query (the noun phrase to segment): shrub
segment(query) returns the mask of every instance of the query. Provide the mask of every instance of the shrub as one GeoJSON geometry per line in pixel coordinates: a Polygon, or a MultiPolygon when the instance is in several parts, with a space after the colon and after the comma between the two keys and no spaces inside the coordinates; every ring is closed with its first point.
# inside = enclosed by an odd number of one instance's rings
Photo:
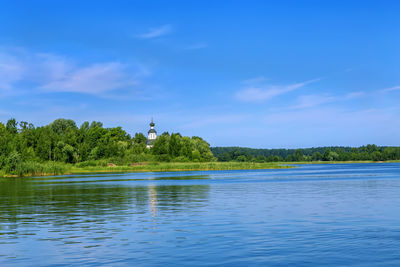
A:
{"type": "Polygon", "coordinates": [[[172,160],[175,162],[189,162],[190,160],[190,159],[184,156],[180,156],[175,158],[172,160]]]}
{"type": "Polygon", "coordinates": [[[90,167],[100,166],[98,165],[101,164],[97,161],[92,160],[88,160],[88,161],[81,162],[76,164],[75,166],[79,168],[90,167]]]}

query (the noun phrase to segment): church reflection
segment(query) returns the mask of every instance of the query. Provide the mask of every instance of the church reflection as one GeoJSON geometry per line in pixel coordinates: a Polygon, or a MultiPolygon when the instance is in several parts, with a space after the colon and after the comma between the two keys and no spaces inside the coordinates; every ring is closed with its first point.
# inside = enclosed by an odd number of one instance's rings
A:
{"type": "Polygon", "coordinates": [[[164,212],[180,212],[189,209],[196,209],[208,204],[210,186],[206,184],[189,184],[178,181],[172,181],[170,185],[161,184],[157,181],[151,184],[123,182],[114,180],[108,183],[104,180],[100,181],[77,183],[73,181],[52,180],[27,179],[10,179],[0,181],[0,223],[4,223],[2,231],[6,228],[17,228],[19,224],[42,222],[60,226],[78,224],[84,221],[97,220],[125,221],[131,219],[133,214],[149,215],[155,217],[164,212]]]}
{"type": "Polygon", "coordinates": [[[157,213],[157,190],[155,185],[149,185],[149,192],[148,190],[149,196],[149,203],[151,211],[152,216],[155,217],[156,217],[157,213]]]}
{"type": "Polygon", "coordinates": [[[170,212],[179,212],[188,208],[193,209],[203,206],[208,202],[210,186],[208,185],[148,185],[148,191],[149,201],[148,201],[151,213],[153,217],[157,216],[157,212],[167,211],[170,212]]]}

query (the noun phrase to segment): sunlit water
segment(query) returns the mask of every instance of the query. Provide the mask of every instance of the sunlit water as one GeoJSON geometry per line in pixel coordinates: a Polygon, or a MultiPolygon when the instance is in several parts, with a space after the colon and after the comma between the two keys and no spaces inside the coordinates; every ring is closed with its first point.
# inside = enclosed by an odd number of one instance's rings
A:
{"type": "Polygon", "coordinates": [[[400,266],[400,164],[303,165],[295,169],[267,170],[109,174],[13,179],[0,180],[0,266],[95,265],[124,266],[226,265],[235,266],[275,265],[334,266],[344,265],[363,266],[400,266]]]}

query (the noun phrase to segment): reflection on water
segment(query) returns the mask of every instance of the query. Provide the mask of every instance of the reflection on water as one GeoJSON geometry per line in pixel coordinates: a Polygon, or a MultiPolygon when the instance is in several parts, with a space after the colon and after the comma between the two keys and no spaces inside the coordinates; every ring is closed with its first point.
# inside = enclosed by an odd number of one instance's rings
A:
{"type": "MultiPolygon", "coordinates": [[[[167,209],[178,212],[184,207],[189,206],[193,208],[193,204],[204,205],[207,201],[209,185],[194,185],[190,186],[170,185],[157,185],[153,184],[134,186],[119,185],[118,183],[104,184],[102,180],[101,184],[93,183],[88,184],[75,181],[66,181],[61,184],[56,179],[54,183],[47,182],[43,184],[36,181],[43,178],[35,178],[31,179],[8,179],[0,180],[0,221],[4,227],[5,223],[15,224],[14,229],[19,225],[36,221],[61,224],[72,224],[77,222],[76,218],[83,218],[100,217],[105,220],[110,218],[124,217],[132,213],[147,213],[149,206],[153,215],[159,210],[167,209]]],[[[111,179],[114,183],[119,180],[111,179]]],[[[119,181],[126,181],[125,178],[119,181]]]]}
{"type": "Polygon", "coordinates": [[[329,265],[400,264],[400,253],[398,249],[400,238],[400,164],[352,164],[348,165],[327,165],[301,166],[295,169],[273,170],[111,174],[78,175],[0,180],[0,265],[50,265],[59,264],[157,265],[202,265],[206,262],[213,264],[258,265],[302,264],[307,265],[329,265]]]}

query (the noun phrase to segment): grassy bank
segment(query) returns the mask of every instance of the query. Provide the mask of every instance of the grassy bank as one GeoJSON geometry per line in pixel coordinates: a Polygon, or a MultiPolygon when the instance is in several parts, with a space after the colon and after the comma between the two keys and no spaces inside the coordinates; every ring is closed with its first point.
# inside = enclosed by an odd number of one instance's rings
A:
{"type": "MultiPolygon", "coordinates": [[[[129,172],[156,172],[179,171],[222,170],[240,170],[263,169],[272,169],[293,168],[289,165],[304,164],[340,164],[363,163],[380,163],[375,161],[326,161],[296,162],[257,163],[249,162],[154,162],[134,163],[130,165],[116,165],[104,160],[100,161],[92,161],[75,164],[67,164],[55,162],[38,163],[36,162],[24,162],[17,166],[15,170],[0,170],[0,177],[15,177],[38,176],[47,176],[69,174],[102,173],[129,172]]],[[[385,163],[394,162],[400,162],[400,160],[395,160],[391,161],[385,161],[385,163]]]]}
{"type": "Polygon", "coordinates": [[[0,170],[0,177],[13,177],[34,176],[38,176],[59,175],[68,173],[71,168],[71,165],[63,163],[55,162],[47,162],[43,163],[33,162],[22,162],[18,164],[12,169],[4,169],[0,170]]]}
{"type": "Polygon", "coordinates": [[[230,170],[253,169],[272,169],[289,168],[291,167],[280,164],[274,163],[266,163],[234,162],[217,162],[185,163],[175,162],[173,163],[155,163],[141,164],[130,166],[115,166],[101,167],[97,166],[81,168],[77,167],[73,167],[71,170],[72,173],[99,172],[119,172],[117,171],[126,172],[154,172],[177,171],[188,171],[211,170],[230,170]]]}
{"type": "Polygon", "coordinates": [[[13,177],[36,176],[43,176],[69,174],[92,173],[132,172],[155,172],[178,171],[220,170],[265,169],[270,169],[291,168],[290,166],[286,166],[278,163],[262,163],[240,162],[171,162],[141,163],[137,163],[129,165],[122,165],[118,166],[114,164],[104,164],[104,160],[99,162],[83,163],[74,165],[70,164],[54,163],[25,163],[8,173],[4,170],[0,170],[0,177],[13,177]]]}

